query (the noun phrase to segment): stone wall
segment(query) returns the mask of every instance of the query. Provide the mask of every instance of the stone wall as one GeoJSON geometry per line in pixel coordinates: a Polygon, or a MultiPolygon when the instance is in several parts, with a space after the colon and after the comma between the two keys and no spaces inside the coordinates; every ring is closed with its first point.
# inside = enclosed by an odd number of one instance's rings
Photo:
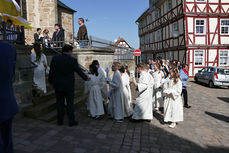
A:
{"type": "Polygon", "coordinates": [[[19,69],[23,67],[27,67],[31,66],[30,59],[31,47],[22,45],[18,45],[16,46],[17,52],[17,57],[15,75],[14,87],[15,95],[16,99],[20,107],[24,107],[31,104],[32,100],[32,85],[33,73],[33,69],[19,69]]]}
{"type": "Polygon", "coordinates": [[[61,8],[58,8],[58,23],[61,23],[62,26],[65,31],[65,40],[68,41],[73,40],[74,30],[74,20],[72,12],[66,10],[61,8]]]}
{"type": "Polygon", "coordinates": [[[49,30],[49,36],[52,37],[54,30],[55,32],[54,25],[57,23],[61,24],[65,30],[65,36],[66,40],[70,40],[73,38],[74,32],[74,21],[72,12],[69,11],[62,8],[58,7],[57,2],[57,0],[27,0],[26,6],[27,10],[27,20],[31,23],[33,28],[31,29],[26,29],[25,32],[25,36],[28,43],[31,44],[34,42],[34,32],[35,34],[37,28],[41,28],[42,30],[47,29],[49,30]]]}
{"type": "MultiPolygon", "coordinates": [[[[27,106],[32,104],[32,91],[33,73],[33,69],[19,69],[23,67],[27,67],[31,66],[30,60],[30,56],[32,48],[31,47],[22,45],[22,46],[17,45],[16,47],[17,49],[17,53],[16,70],[14,86],[15,94],[18,103],[21,108],[23,108],[27,106]]],[[[74,49],[74,53],[73,56],[78,59],[79,64],[83,66],[88,69],[93,60],[98,60],[100,63],[101,67],[105,69],[109,68],[111,72],[111,68],[113,61],[114,52],[110,50],[98,49],[74,49]]],[[[77,87],[76,85],[76,90],[83,90],[84,88],[84,82],[78,75],[76,78],[77,87]]],[[[47,57],[48,63],[50,63],[53,56],[57,55],[56,53],[52,52],[45,52],[45,53],[47,57]]],[[[112,72],[108,74],[112,76],[112,72]]]]}
{"type": "Polygon", "coordinates": [[[34,42],[34,40],[33,36],[36,31],[37,28],[41,28],[43,32],[44,29],[48,29],[50,33],[49,33],[51,37],[55,29],[54,30],[54,26],[57,22],[58,24],[57,5],[57,0],[27,0],[27,20],[31,23],[33,28],[28,30],[29,29],[25,30],[25,36],[28,43],[30,44],[34,42]]]}
{"type": "MultiPolygon", "coordinates": [[[[91,64],[93,60],[98,60],[100,64],[101,67],[105,70],[107,68],[109,68],[110,72],[111,72],[111,69],[114,57],[114,51],[110,50],[102,49],[93,48],[89,49],[74,49],[73,52],[73,56],[75,56],[78,60],[79,64],[80,64],[86,68],[89,69],[89,65],[91,64]]],[[[109,73],[110,76],[112,74],[110,73],[109,73]]]]}

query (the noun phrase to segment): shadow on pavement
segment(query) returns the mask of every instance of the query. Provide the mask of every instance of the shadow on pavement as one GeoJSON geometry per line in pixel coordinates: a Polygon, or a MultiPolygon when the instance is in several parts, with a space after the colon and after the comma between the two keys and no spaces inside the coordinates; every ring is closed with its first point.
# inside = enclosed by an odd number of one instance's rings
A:
{"type": "MultiPolygon", "coordinates": [[[[179,126],[175,129],[164,130],[163,127],[159,127],[149,123],[143,122],[135,123],[129,122],[129,119],[125,119],[125,123],[117,123],[109,119],[105,118],[101,120],[93,120],[86,117],[86,108],[82,109],[78,111],[78,115],[80,123],[79,126],[70,128],[66,126],[59,127],[49,123],[45,123],[37,120],[22,118],[16,119],[14,123],[14,132],[19,134],[14,136],[15,146],[15,153],[26,153],[30,152],[37,153],[43,153],[47,152],[58,153],[106,153],[138,153],[142,152],[153,153],[229,153],[229,148],[225,147],[221,144],[217,147],[210,142],[204,142],[200,135],[195,136],[199,143],[193,142],[191,137],[187,139],[181,138],[186,134],[184,129],[179,129],[179,126]],[[24,135],[28,135],[24,140],[20,137],[24,135]],[[30,143],[22,145],[23,141],[30,143]],[[49,134],[49,138],[44,136],[49,134]],[[204,145],[209,143],[213,145],[204,145]],[[31,126],[23,126],[28,124],[31,126]],[[31,144],[34,148],[30,148],[31,144]],[[57,133],[52,134],[53,131],[57,133]],[[72,139],[67,139],[69,137],[72,139]]],[[[207,112],[205,113],[228,122],[228,118],[215,114],[207,112]]],[[[164,125],[163,116],[159,113],[155,112],[155,117],[164,125]]],[[[216,142],[219,139],[213,138],[216,142]]]]}
{"type": "Polygon", "coordinates": [[[153,114],[154,116],[162,125],[165,124],[163,115],[156,111],[154,111],[153,114]]]}
{"type": "Polygon", "coordinates": [[[219,99],[225,102],[229,103],[229,98],[227,97],[216,97],[219,99]]]}
{"type": "Polygon", "coordinates": [[[229,123],[229,117],[222,115],[209,112],[205,112],[206,114],[219,120],[229,123]]]}

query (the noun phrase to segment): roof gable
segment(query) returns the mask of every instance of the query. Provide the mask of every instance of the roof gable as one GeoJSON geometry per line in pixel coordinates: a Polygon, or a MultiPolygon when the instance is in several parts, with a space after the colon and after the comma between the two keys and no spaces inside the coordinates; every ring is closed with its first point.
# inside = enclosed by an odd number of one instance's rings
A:
{"type": "Polygon", "coordinates": [[[131,47],[126,41],[124,38],[119,38],[115,43],[115,45],[119,45],[121,42],[125,42],[125,43],[128,47],[129,48],[131,49],[131,47]]]}
{"type": "Polygon", "coordinates": [[[58,7],[64,8],[65,9],[74,13],[76,12],[78,12],[69,7],[59,0],[58,1],[57,5],[58,3],[58,7]]]}

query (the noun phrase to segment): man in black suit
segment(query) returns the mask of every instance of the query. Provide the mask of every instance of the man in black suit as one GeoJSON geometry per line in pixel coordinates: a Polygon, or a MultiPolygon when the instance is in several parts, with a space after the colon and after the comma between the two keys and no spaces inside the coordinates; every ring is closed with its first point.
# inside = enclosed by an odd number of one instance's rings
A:
{"type": "Polygon", "coordinates": [[[11,45],[0,40],[0,75],[0,126],[0,153],[13,153],[12,129],[12,125],[13,117],[19,112],[18,108],[14,94],[13,87],[13,81],[15,69],[16,59],[16,49],[12,46],[11,45]]]}
{"type": "Polygon", "coordinates": [[[63,47],[63,46],[65,39],[65,35],[63,27],[62,29],[61,26],[59,24],[55,24],[55,30],[56,30],[53,34],[52,41],[54,42],[54,46],[57,47],[63,47]]]}
{"type": "Polygon", "coordinates": [[[69,122],[69,126],[73,126],[79,124],[77,123],[79,122],[75,121],[74,110],[74,93],[75,77],[74,73],[77,72],[81,78],[82,78],[86,81],[90,80],[89,79],[87,75],[85,75],[79,66],[77,61],[78,60],[73,57],[72,56],[72,51],[73,47],[69,45],[65,45],[62,50],[63,54],[53,57],[50,67],[49,82],[54,87],[56,96],[57,112],[57,122],[58,126],[63,124],[64,112],[64,105],[65,99],[67,102],[67,109],[69,122]]]}
{"type": "Polygon", "coordinates": [[[34,43],[41,43],[40,34],[41,36],[41,28],[37,28],[37,31],[34,35],[34,43]]]}

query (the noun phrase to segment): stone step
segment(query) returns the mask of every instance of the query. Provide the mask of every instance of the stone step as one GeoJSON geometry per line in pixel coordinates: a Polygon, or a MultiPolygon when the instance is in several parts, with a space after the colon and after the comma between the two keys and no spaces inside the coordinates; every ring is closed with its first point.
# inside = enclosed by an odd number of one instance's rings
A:
{"type": "Polygon", "coordinates": [[[43,104],[32,105],[25,108],[24,109],[23,114],[25,115],[23,116],[34,118],[36,118],[53,110],[56,108],[56,101],[55,99],[51,99],[51,100],[43,102],[41,103],[43,104]]]}
{"type": "Polygon", "coordinates": [[[42,103],[44,103],[52,99],[55,99],[55,93],[53,89],[52,91],[50,91],[44,95],[40,97],[33,97],[32,101],[33,105],[38,105],[42,103]]]}
{"type": "Polygon", "coordinates": [[[49,85],[46,85],[47,92],[53,91],[54,90],[52,86],[48,84],[49,85]]]}
{"type": "MultiPolygon", "coordinates": [[[[43,96],[39,97],[33,97],[32,101],[33,103],[33,105],[39,105],[43,103],[45,103],[50,100],[53,99],[55,99],[55,91],[53,90],[51,91],[50,91],[43,96]]],[[[75,90],[75,96],[79,96],[83,94],[83,89],[77,89],[79,90],[75,90]]]]}
{"type": "MultiPolygon", "coordinates": [[[[56,120],[57,114],[56,109],[52,110],[52,111],[37,118],[38,119],[42,121],[49,122],[54,122],[56,120]]],[[[81,95],[81,96],[75,99],[75,103],[74,105],[76,109],[77,109],[83,105],[85,105],[88,97],[88,95],[81,95]]],[[[66,112],[65,114],[67,115],[66,112]]]]}
{"type": "Polygon", "coordinates": [[[57,116],[57,114],[56,109],[52,111],[47,114],[44,115],[39,117],[39,118],[36,119],[47,122],[51,122],[56,120],[57,116]]]}
{"type": "MultiPolygon", "coordinates": [[[[29,106],[24,108],[23,111],[24,116],[28,117],[35,118],[35,119],[48,113],[54,111],[52,110],[56,110],[56,100],[54,91],[52,92],[51,92],[42,97],[37,97],[33,99],[33,104],[29,106]]],[[[77,90],[76,89],[75,94],[76,99],[79,99],[84,96],[84,94],[82,90],[77,90]]]]}
{"type": "MultiPolygon", "coordinates": [[[[76,89],[75,90],[79,90],[79,88],[77,88],[77,87],[83,87],[84,86],[84,82],[81,80],[78,79],[78,80],[75,81],[77,83],[75,83],[75,87],[76,87],[76,89]]],[[[49,92],[54,90],[52,86],[48,84],[46,80],[46,90],[47,90],[47,92],[49,92]]],[[[81,89],[81,88],[80,89],[81,89]]]]}

